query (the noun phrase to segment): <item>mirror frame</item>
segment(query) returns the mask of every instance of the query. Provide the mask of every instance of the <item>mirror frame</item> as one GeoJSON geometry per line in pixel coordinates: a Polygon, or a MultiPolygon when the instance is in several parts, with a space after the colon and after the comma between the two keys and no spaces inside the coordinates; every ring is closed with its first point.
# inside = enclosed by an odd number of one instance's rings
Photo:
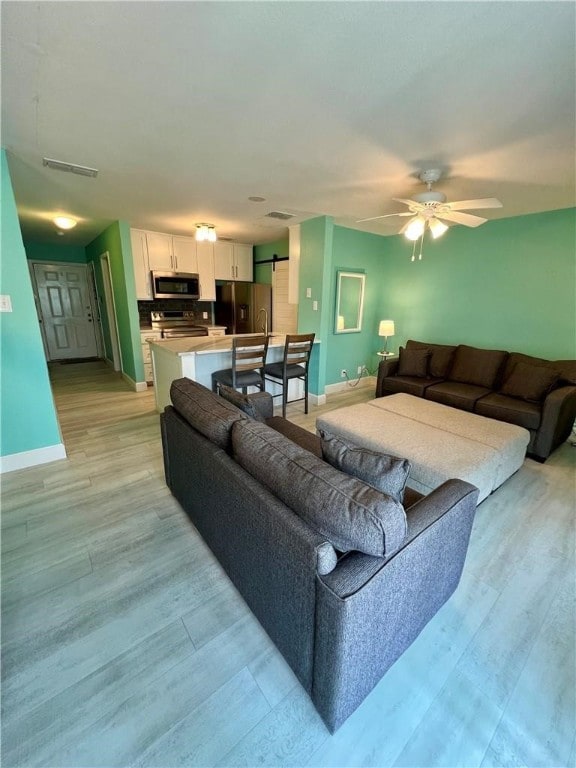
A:
{"type": "Polygon", "coordinates": [[[336,305],[334,331],[335,334],[354,333],[361,332],[362,326],[365,286],[365,273],[347,271],[343,270],[337,272],[337,284],[336,305]],[[340,310],[342,294],[343,279],[353,279],[359,281],[359,300],[356,315],[355,325],[346,327],[345,323],[339,322],[339,319],[344,317],[340,310]]]}

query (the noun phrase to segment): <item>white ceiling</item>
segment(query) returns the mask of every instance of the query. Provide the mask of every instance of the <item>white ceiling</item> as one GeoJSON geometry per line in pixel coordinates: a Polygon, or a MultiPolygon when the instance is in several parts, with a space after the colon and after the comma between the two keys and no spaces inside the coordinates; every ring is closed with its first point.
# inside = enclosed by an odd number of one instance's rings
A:
{"type": "Polygon", "coordinates": [[[442,167],[446,177],[435,186],[452,200],[498,196],[504,208],[478,212],[490,219],[569,207],[575,205],[575,4],[571,2],[426,2],[2,2],[2,145],[6,148],[24,237],[35,240],[85,244],[115,219],[127,220],[131,226],[190,235],[199,221],[215,224],[220,237],[259,244],[285,236],[287,223],[264,217],[274,209],[295,214],[292,224],[317,215],[332,215],[338,223],[382,234],[395,234],[406,219],[390,218],[358,225],[356,219],[407,210],[392,197],[407,197],[424,190],[416,175],[423,168],[442,167]],[[50,170],[41,165],[44,156],[99,169],[97,180],[50,170]],[[59,212],[79,217],[79,227],[58,239],[49,218],[59,212]],[[266,202],[249,202],[254,195],[264,197],[266,202]]]}

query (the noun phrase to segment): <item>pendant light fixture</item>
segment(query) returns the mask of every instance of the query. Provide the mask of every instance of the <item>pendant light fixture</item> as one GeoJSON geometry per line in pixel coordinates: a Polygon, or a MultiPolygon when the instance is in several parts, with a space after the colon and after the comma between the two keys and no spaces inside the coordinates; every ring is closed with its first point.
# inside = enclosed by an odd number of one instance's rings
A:
{"type": "Polygon", "coordinates": [[[201,242],[206,241],[211,242],[215,242],[217,239],[216,231],[215,230],[215,226],[210,224],[200,223],[202,224],[196,224],[196,233],[195,237],[196,241],[201,242]]]}

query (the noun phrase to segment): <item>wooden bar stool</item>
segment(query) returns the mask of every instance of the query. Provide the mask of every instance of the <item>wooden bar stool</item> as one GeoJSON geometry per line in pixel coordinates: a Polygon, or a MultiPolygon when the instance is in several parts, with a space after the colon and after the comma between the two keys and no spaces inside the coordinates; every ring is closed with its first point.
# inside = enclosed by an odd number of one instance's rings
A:
{"type": "Polygon", "coordinates": [[[281,362],[267,364],[264,368],[265,378],[282,386],[282,416],[286,416],[286,406],[288,402],[297,402],[304,399],[305,405],[305,413],[308,414],[308,384],[309,362],[315,335],[313,334],[287,335],[284,350],[283,361],[281,362]],[[288,400],[288,384],[291,379],[300,379],[304,381],[304,397],[288,400]]]}
{"type": "Polygon", "coordinates": [[[220,383],[236,389],[241,389],[245,395],[249,386],[254,386],[265,392],[265,382],[263,374],[268,346],[268,337],[264,335],[252,335],[254,336],[234,337],[232,341],[232,367],[212,373],[212,391],[217,393],[220,383]]]}

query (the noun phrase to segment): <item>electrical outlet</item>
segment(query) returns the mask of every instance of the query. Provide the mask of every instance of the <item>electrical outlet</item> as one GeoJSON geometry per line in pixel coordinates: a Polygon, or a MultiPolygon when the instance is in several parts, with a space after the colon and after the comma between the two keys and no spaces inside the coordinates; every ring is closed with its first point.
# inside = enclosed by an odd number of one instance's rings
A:
{"type": "Polygon", "coordinates": [[[357,369],[357,373],[360,377],[362,375],[363,371],[363,367],[362,365],[358,365],[357,369]]]}
{"type": "Polygon", "coordinates": [[[347,376],[347,370],[342,368],[340,374],[341,378],[346,378],[347,376]]]}
{"type": "Polygon", "coordinates": [[[202,313],[203,319],[208,319],[208,312],[204,312],[202,313]]]}

